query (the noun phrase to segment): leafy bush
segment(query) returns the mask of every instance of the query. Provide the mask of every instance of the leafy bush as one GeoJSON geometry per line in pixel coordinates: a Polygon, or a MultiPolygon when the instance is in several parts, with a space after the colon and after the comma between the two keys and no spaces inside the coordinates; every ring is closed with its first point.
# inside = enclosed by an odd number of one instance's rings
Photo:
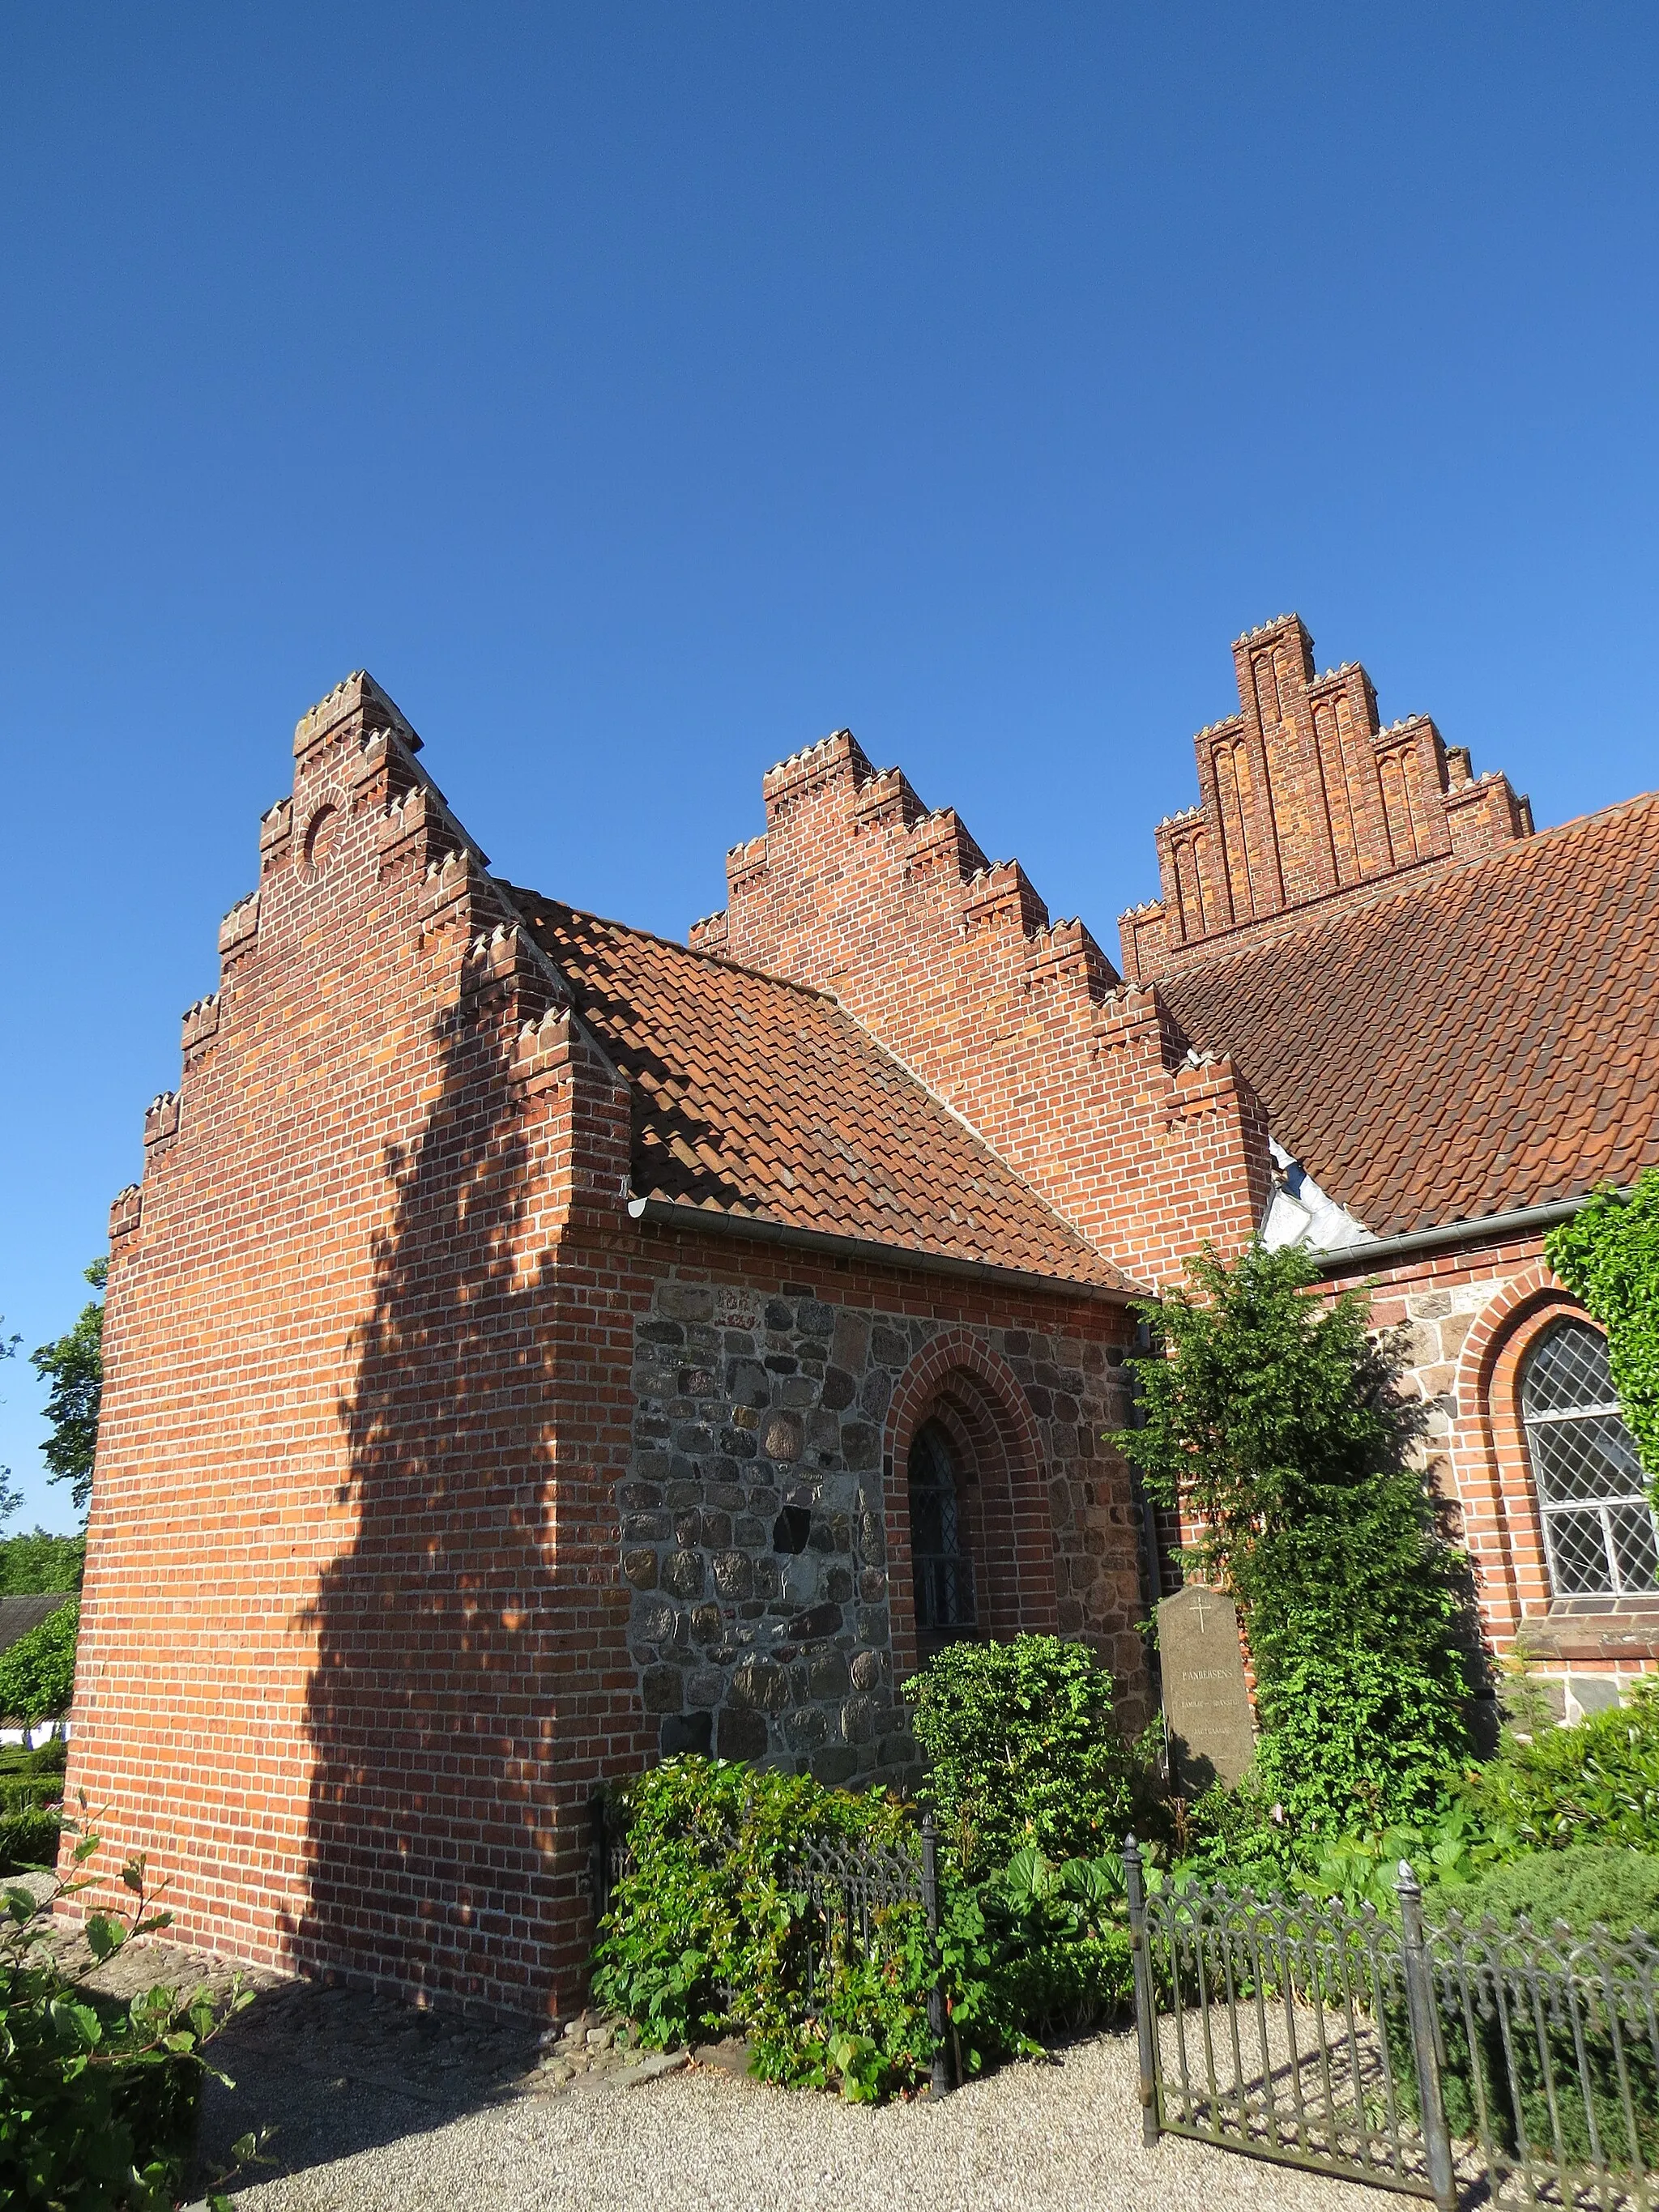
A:
{"type": "Polygon", "coordinates": [[[57,1856],[66,1746],[59,1740],[30,1750],[14,1748],[0,1749],[0,1874],[52,1865],[57,1856]]]}
{"type": "Polygon", "coordinates": [[[0,1655],[0,1715],[31,1727],[44,1720],[58,1717],[68,1709],[73,1697],[76,1647],[79,1619],[79,1599],[71,1597],[0,1655]]]}
{"type": "Polygon", "coordinates": [[[23,1805],[0,1813],[0,1873],[7,1874],[50,1868],[57,1862],[62,1817],[56,1807],[23,1805]]]}
{"type": "Polygon", "coordinates": [[[0,1808],[9,1809],[15,1803],[45,1804],[61,1800],[68,1748],[62,1738],[54,1738],[33,1748],[9,1746],[0,1748],[0,1808]]]}
{"type": "Polygon", "coordinates": [[[1659,1169],[1649,1169],[1624,1196],[1611,1187],[1594,1193],[1572,1218],[1549,1231],[1543,1248],[1549,1265],[1607,1331],[1610,1375],[1651,1490],[1659,1494],[1659,1169]]]}
{"type": "Polygon", "coordinates": [[[1311,1638],[1266,1671],[1257,1702],[1263,1735],[1254,1761],[1260,1796],[1279,1807],[1291,1833],[1317,1840],[1401,1819],[1431,1821],[1435,1805],[1447,1788],[1462,1723],[1433,1668],[1397,1665],[1386,1651],[1337,1638],[1324,1650],[1311,1638]]]}
{"type": "Polygon", "coordinates": [[[896,1905],[879,1914],[875,1966],[851,1951],[832,1962],[828,1987],[817,1987],[818,2021],[805,2021],[797,1998],[805,1980],[808,1900],[797,1884],[800,1858],[811,1847],[858,1842],[904,1850],[911,1830],[902,1808],[888,1798],[829,1789],[810,1779],[689,1756],[669,1759],[631,1784],[621,1802],[635,1866],[619,1884],[600,1937],[592,1982],[595,1998],[634,2019],[644,2042],[658,2048],[693,2043],[738,2026],[750,2036],[756,2070],[770,2078],[812,2083],[839,2075],[851,2095],[870,2095],[927,2075],[934,2045],[927,2024],[927,1942],[919,1907],[896,1905]]]}
{"type": "Polygon", "coordinates": [[[1577,2021],[1573,2005],[1551,1999],[1557,1921],[1582,1940],[1601,1925],[1616,1942],[1659,1929],[1659,1859],[1617,1845],[1579,1845],[1529,1855],[1484,1873],[1465,1886],[1430,1891],[1425,1914],[1432,1924],[1454,1909],[1468,1923],[1489,1918],[1509,1929],[1524,1915],[1550,1948],[1517,1941],[1512,1962],[1524,1971],[1537,1959],[1542,1972],[1535,1989],[1530,1978],[1510,1989],[1507,2022],[1489,2005],[1474,2008],[1471,2041],[1468,2019],[1442,2015],[1446,2049],[1442,2078],[1453,2133],[1472,2133],[1478,2109],[1476,2075],[1497,2139],[1513,2153],[1524,2135],[1534,2144],[1548,2144],[1556,2133],[1567,2157],[1585,2161],[1600,2153],[1613,2168],[1652,2168],[1659,2158],[1659,2086],[1651,2069],[1622,2060],[1601,2007],[1578,1993],[1577,2021]]]}
{"type": "Polygon", "coordinates": [[[1051,1637],[1022,1635],[1007,1643],[960,1642],[948,1644],[905,1689],[915,1706],[915,1733],[930,1764],[921,1796],[934,1811],[943,1844],[964,1875],[987,1875],[1029,1846],[1055,1861],[1115,1850],[1139,1818],[1144,1828],[1150,1796],[1145,1771],[1117,1732],[1113,1718],[1113,1676],[1086,1647],[1051,1637]]]}
{"type": "MultiPolygon", "coordinates": [[[[82,1925],[90,1965],[71,1972],[49,1936],[56,1902],[93,1886],[83,1874],[55,1881],[42,1899],[20,1887],[6,1890],[0,1929],[0,2203],[77,2212],[171,2212],[189,2163],[201,2079],[208,2067],[202,2052],[229,2014],[252,1999],[238,1989],[222,2014],[203,1990],[183,2001],[167,1988],[154,1988],[124,2004],[89,1991],[87,1977],[131,1940],[167,1926],[171,1916],[155,1910],[141,1859],[122,1869],[131,1903],[124,1911],[91,1912],[82,1925]]],[[[100,1846],[96,1833],[77,1833],[74,1863],[83,1867],[100,1846]]],[[[229,2198],[215,2195],[216,2212],[229,2212],[229,2198]]],[[[236,2154],[252,2153],[252,2138],[245,2138],[236,2154]]]]}
{"type": "Polygon", "coordinates": [[[977,1890],[947,1881],[946,1940],[963,1950],[945,1952],[952,1981],[951,2020],[958,2033],[969,2027],[995,2051],[1033,2049],[1047,2039],[1079,2033],[1103,2018],[1123,2014],[1133,2000],[1133,1972],[1121,1859],[1115,1853],[1055,1863],[1029,1846],[977,1890]]]}
{"type": "Polygon", "coordinates": [[[1425,1814],[1471,1751],[1465,1723],[1468,1565],[1443,1538],[1422,1474],[1411,1462],[1424,1412],[1396,1391],[1405,1347],[1395,1334],[1370,1338],[1364,1292],[1322,1297],[1305,1255],[1254,1245],[1229,1264],[1207,1253],[1187,1263],[1191,1285],[1139,1310],[1154,1334],[1155,1355],[1133,1362],[1144,1425],[1115,1437],[1162,1503],[1182,1505],[1203,1531],[1193,1564],[1238,1595],[1255,1664],[1264,1738],[1258,1757],[1262,1794],[1299,1836],[1328,1838],[1409,1821],[1425,1814]]]}
{"type": "Polygon", "coordinates": [[[1472,1881],[1431,1889],[1425,1895],[1425,1915],[1433,1921],[1454,1908],[1468,1921],[1489,1916],[1506,1928],[1523,1916],[1545,1935],[1560,1920],[1578,1936],[1600,1925],[1620,1942],[1640,1932],[1659,1942],[1659,1858],[1617,1844],[1577,1844],[1558,1851],[1534,1852],[1480,1873],[1472,1881]]]}
{"type": "MultiPolygon", "coordinates": [[[[594,1996],[635,2021],[642,2043],[668,2048],[738,2029],[750,2038],[753,2069],[764,2077],[807,2087],[838,2082],[849,2099],[867,2100],[927,2079],[936,2050],[927,2008],[934,1978],[933,1951],[920,1904],[909,1900],[876,1909],[867,1941],[836,1940],[824,1959],[799,1870],[808,1851],[846,1844],[916,1856],[915,1820],[897,1802],[728,1762],[688,1757],[670,1759],[629,1786],[621,1798],[635,1866],[618,1884],[595,1956],[594,1996]]],[[[1074,2029],[1126,2002],[1130,1976],[1119,1870],[1112,1859],[1054,1863],[1030,1847],[975,1885],[941,1855],[939,1954],[947,1995],[951,2057],[963,2075],[1007,2052],[1037,2049],[1034,2036],[1074,2029]]]]}
{"type": "Polygon", "coordinates": [[[1570,1728],[1545,1727],[1528,1739],[1506,1735],[1498,1757],[1476,1772],[1467,1787],[1469,1807],[1507,1857],[1528,1850],[1557,1850],[1593,1839],[1659,1853],[1659,1678],[1647,1678],[1634,1686],[1625,1705],[1586,1717],[1570,1728]]]}

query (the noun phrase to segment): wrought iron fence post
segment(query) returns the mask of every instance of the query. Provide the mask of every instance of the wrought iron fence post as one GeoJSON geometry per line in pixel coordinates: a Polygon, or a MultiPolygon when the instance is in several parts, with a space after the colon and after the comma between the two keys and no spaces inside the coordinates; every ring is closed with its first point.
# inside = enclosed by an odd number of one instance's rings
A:
{"type": "Polygon", "coordinates": [[[928,2023],[935,2044],[931,2077],[931,2093],[939,2097],[951,2089],[951,2070],[945,2048],[946,2008],[944,1971],[939,1940],[939,1919],[936,1833],[932,1810],[926,1810],[921,1821],[921,1887],[934,1977],[927,1999],[928,2023]]]}
{"type": "Polygon", "coordinates": [[[1402,1930],[1401,1954],[1408,2025],[1430,2181],[1436,2205],[1446,2212],[1455,2212],[1458,2198],[1443,2094],[1436,2027],[1436,2002],[1424,1934],[1421,1887],[1409,1863],[1400,1861],[1395,1890],[1401,1904],[1402,1930]]]}
{"type": "Polygon", "coordinates": [[[1154,2063],[1155,2020],[1140,1850],[1132,1833],[1125,1838],[1122,1856],[1130,1931],[1139,2069],[1139,2094],[1144,2143],[1150,2148],[1159,2141],[1160,2127],[1154,2063]]]}

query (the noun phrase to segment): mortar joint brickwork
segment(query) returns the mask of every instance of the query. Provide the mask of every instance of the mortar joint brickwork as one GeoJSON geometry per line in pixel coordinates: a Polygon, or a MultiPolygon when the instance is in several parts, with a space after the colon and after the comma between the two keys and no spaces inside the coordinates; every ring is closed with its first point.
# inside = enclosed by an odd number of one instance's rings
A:
{"type": "Polygon", "coordinates": [[[1381,725],[1370,676],[1355,662],[1316,675],[1312,638],[1297,616],[1287,615],[1243,634],[1232,647],[1241,711],[1201,729],[1194,739],[1200,796],[1197,805],[1163,818],[1155,832],[1163,896],[1119,917],[1124,969],[1139,976],[1168,969],[1197,949],[1317,903],[1339,903],[1382,880],[1508,843],[1533,831],[1529,805],[1496,772],[1474,780],[1466,748],[1447,748],[1431,718],[1416,714],[1381,725]]]}

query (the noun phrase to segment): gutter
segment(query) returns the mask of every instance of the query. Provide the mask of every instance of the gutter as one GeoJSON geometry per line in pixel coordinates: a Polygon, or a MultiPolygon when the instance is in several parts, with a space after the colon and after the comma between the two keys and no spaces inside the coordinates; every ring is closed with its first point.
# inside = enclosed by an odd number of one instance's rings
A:
{"type": "Polygon", "coordinates": [[[1427,1229],[1383,1237],[1370,1238],[1320,1255],[1310,1255],[1320,1274],[1330,1276],[1403,1257],[1471,1242],[1544,1230],[1574,1217],[1592,1194],[1586,1192],[1571,1198],[1480,1218],[1451,1221],[1427,1229]]]}
{"type": "Polygon", "coordinates": [[[705,1231],[892,1267],[904,1267],[1006,1287],[1015,1287],[1073,1299],[1122,1306],[1146,1293],[1132,1287],[1118,1289],[873,1240],[787,1225],[768,1218],[742,1216],[649,1197],[629,1196],[626,1200],[628,1214],[635,1222],[685,1231],[705,1231]]]}

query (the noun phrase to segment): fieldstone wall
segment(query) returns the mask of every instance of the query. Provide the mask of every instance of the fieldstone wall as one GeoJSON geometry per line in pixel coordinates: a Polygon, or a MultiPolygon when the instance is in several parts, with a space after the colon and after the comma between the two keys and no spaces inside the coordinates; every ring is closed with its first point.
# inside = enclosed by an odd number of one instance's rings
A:
{"type": "MultiPolygon", "coordinates": [[[[630,1639],[647,1711],[660,1717],[663,1752],[696,1750],[790,1765],[831,1782],[902,1778],[916,1755],[893,1676],[884,1507],[884,1426],[899,1376],[943,1323],[714,1283],[661,1280],[635,1334],[635,1454],[622,1495],[622,1571],[633,1590],[630,1639]]],[[[1055,1529],[1060,1632],[1087,1637],[1140,1690],[1139,1551],[1126,1472],[1099,1437],[1124,1419],[1119,1347],[988,1328],[973,1332],[1009,1361],[1038,1425],[1055,1529]]]]}

